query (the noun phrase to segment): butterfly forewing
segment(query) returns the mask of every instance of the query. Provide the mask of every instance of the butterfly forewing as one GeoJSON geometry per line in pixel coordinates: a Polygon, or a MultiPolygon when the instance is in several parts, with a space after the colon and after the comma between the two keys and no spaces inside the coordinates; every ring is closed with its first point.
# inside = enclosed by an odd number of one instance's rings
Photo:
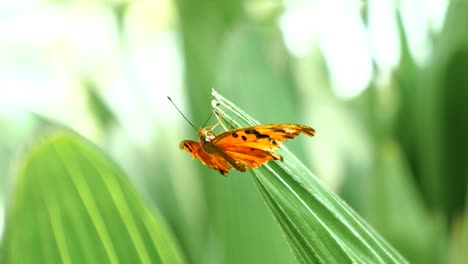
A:
{"type": "Polygon", "coordinates": [[[180,143],[180,148],[186,150],[191,156],[200,160],[203,164],[208,166],[213,169],[217,170],[219,172],[223,175],[227,175],[228,171],[232,169],[227,162],[221,155],[217,154],[209,154],[204,151],[203,150],[199,142],[191,140],[185,140],[180,143]]]}
{"type": "Polygon", "coordinates": [[[309,136],[313,136],[315,134],[315,130],[306,126],[294,124],[272,124],[270,125],[261,125],[237,129],[225,132],[217,136],[212,142],[218,146],[229,148],[231,146],[237,146],[237,145],[253,147],[261,149],[269,148],[277,148],[280,141],[286,141],[295,137],[302,132],[309,136]]]}
{"type": "Polygon", "coordinates": [[[273,124],[271,125],[261,125],[237,129],[225,132],[215,137],[212,142],[218,149],[228,155],[236,161],[244,164],[248,168],[255,168],[270,160],[282,160],[282,157],[273,151],[279,147],[279,142],[288,140],[293,138],[302,132],[310,136],[314,135],[315,131],[311,128],[306,126],[293,124],[273,124]]]}

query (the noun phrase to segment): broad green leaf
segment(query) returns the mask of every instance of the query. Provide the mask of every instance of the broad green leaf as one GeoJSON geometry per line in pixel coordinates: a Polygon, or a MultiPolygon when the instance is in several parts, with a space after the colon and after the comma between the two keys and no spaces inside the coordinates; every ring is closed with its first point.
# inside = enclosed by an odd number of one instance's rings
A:
{"type": "Polygon", "coordinates": [[[436,36],[429,60],[423,66],[416,63],[409,49],[410,39],[403,31],[404,24],[401,18],[399,22],[401,30],[402,48],[402,61],[395,75],[396,85],[399,89],[398,94],[399,101],[398,105],[399,119],[396,125],[398,137],[415,173],[416,179],[422,187],[423,192],[430,208],[444,213],[450,223],[464,208],[467,179],[466,174],[459,173],[466,170],[466,157],[468,153],[468,138],[464,135],[468,134],[468,120],[466,99],[468,95],[466,72],[468,65],[468,53],[466,48],[468,41],[468,36],[464,31],[458,30],[468,24],[468,0],[449,1],[443,28],[436,36]]]}
{"type": "MultiPolygon", "coordinates": [[[[408,262],[381,237],[358,215],[343,201],[325,187],[318,178],[311,173],[297,158],[283,146],[281,154],[284,158],[284,162],[271,162],[251,171],[258,188],[289,243],[298,260],[302,263],[406,263],[408,262]]],[[[250,126],[259,123],[215,91],[212,93],[218,104],[216,110],[219,114],[220,120],[226,128],[250,126]]]]}
{"type": "Polygon", "coordinates": [[[63,131],[53,132],[38,140],[25,158],[16,178],[16,184],[7,216],[6,229],[3,246],[3,263],[185,263],[171,234],[158,214],[145,204],[122,171],[94,146],[74,133],[63,131]]]}

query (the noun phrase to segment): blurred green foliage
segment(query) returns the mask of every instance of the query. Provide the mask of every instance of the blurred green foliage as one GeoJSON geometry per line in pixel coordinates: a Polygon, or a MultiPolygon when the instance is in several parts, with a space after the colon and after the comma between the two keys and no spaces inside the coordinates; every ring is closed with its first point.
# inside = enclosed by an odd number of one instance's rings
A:
{"type": "MultiPolygon", "coordinates": [[[[246,174],[234,172],[225,179],[177,149],[179,140],[196,137],[194,132],[165,99],[170,94],[197,127],[203,123],[210,112],[210,91],[214,88],[262,123],[304,123],[315,128],[318,134],[312,139],[299,138],[287,143],[288,148],[365,219],[404,257],[413,263],[467,263],[468,227],[467,215],[468,155],[468,36],[466,32],[468,0],[449,1],[441,30],[430,29],[430,47],[423,62],[415,55],[414,36],[411,19],[417,24],[417,14],[403,14],[405,0],[397,4],[391,17],[397,26],[400,55],[396,67],[385,72],[376,58],[372,57],[372,75],[366,88],[356,96],[344,98],[334,89],[333,72],[325,44],[314,45],[305,55],[294,55],[285,44],[291,41],[280,28],[282,16],[296,1],[234,1],[144,0],[136,1],[87,2],[71,1],[13,7],[5,6],[6,12],[0,13],[0,82],[4,83],[0,103],[0,214],[4,222],[0,258],[16,264],[15,257],[26,257],[11,251],[28,253],[33,260],[40,248],[27,246],[41,237],[51,239],[51,231],[61,226],[47,215],[54,210],[83,218],[82,222],[65,216],[69,230],[96,230],[95,224],[81,214],[83,208],[75,204],[63,211],[60,206],[76,199],[76,193],[66,191],[71,175],[87,168],[93,160],[106,160],[100,151],[76,170],[66,171],[57,161],[81,159],[83,153],[72,146],[83,144],[81,139],[70,136],[79,143],[54,143],[35,160],[21,154],[43,141],[38,135],[47,127],[39,116],[70,127],[98,145],[123,168],[130,181],[112,165],[106,165],[133,199],[123,205],[159,209],[176,240],[163,245],[169,251],[179,247],[181,258],[193,263],[293,263],[297,261],[279,227],[265,205],[253,179],[246,174]],[[11,243],[17,233],[35,240],[11,243]],[[25,163],[36,164],[34,168],[18,173],[25,163]],[[56,151],[62,147],[66,149],[66,156],[56,151]],[[17,200],[34,196],[38,200],[17,200]],[[18,212],[18,205],[28,210],[18,212]]],[[[130,227],[122,221],[109,236],[122,246],[122,261],[138,255],[138,247],[128,247],[117,236],[130,227]]],[[[100,174],[94,170],[77,178],[92,182],[97,189],[89,194],[102,196],[104,206],[111,200],[108,193],[99,188],[100,174]]],[[[99,250],[89,242],[77,243],[70,250],[99,257],[99,250]]],[[[359,22],[367,29],[373,11],[365,9],[376,1],[366,1],[359,22]]],[[[311,24],[296,24],[299,33],[310,27],[326,33],[328,24],[311,24]]],[[[112,222],[120,214],[111,210],[103,217],[103,223],[112,222]]],[[[413,11],[429,10],[425,3],[415,2],[413,11]]],[[[161,248],[147,246],[145,238],[140,240],[156,256],[161,248]]],[[[335,3],[334,9],[347,7],[351,10],[358,6],[335,3]]],[[[97,233],[83,231],[86,242],[97,233]]],[[[360,68],[348,68],[349,75],[358,75],[360,68]]],[[[58,252],[47,251],[52,259],[59,260],[58,252]]],[[[332,17],[338,23],[341,17],[332,17]]]]}
{"type": "Polygon", "coordinates": [[[51,133],[37,139],[36,145],[25,158],[19,169],[13,200],[7,220],[7,227],[5,231],[3,263],[70,263],[74,262],[89,263],[184,263],[181,253],[166,225],[155,212],[145,205],[126,177],[93,146],[73,133],[64,131],[51,133]]]}

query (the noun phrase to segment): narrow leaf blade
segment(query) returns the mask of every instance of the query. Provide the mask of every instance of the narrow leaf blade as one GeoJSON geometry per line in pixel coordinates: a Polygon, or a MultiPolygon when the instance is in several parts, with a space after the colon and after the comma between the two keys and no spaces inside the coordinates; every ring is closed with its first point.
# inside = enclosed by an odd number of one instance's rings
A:
{"type": "MultiPolygon", "coordinates": [[[[315,176],[291,153],[283,146],[280,154],[284,157],[284,162],[270,162],[257,169],[252,170],[252,174],[262,195],[282,230],[298,260],[302,263],[407,263],[407,261],[382,238],[358,215],[343,201],[337,196],[328,190],[322,182],[315,176]]],[[[214,90],[213,95],[218,103],[216,110],[219,114],[220,120],[228,128],[235,128],[255,125],[259,123],[214,90]]]]}

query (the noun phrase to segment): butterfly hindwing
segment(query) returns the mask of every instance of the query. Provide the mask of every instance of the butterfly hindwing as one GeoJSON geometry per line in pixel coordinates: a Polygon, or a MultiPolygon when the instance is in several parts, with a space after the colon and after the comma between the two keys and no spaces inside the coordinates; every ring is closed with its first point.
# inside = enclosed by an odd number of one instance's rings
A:
{"type": "Polygon", "coordinates": [[[240,148],[234,148],[224,152],[231,157],[236,161],[243,163],[246,167],[250,169],[258,167],[264,163],[270,160],[283,160],[280,155],[272,151],[268,151],[256,148],[238,147],[240,148]]]}

